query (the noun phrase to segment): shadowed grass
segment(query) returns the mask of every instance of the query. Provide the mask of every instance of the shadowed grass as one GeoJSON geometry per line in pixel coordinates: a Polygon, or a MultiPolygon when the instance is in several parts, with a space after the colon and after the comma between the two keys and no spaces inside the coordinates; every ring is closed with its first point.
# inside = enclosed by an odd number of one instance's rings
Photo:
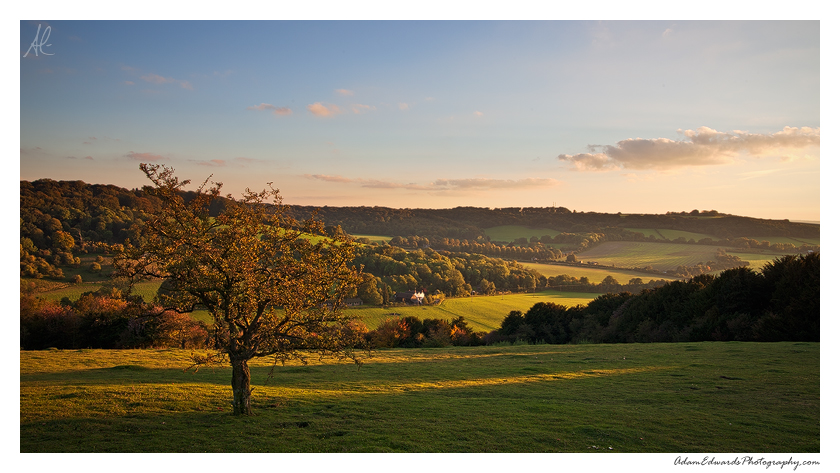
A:
{"type": "Polygon", "coordinates": [[[270,378],[271,363],[267,360],[251,364],[256,416],[236,418],[230,414],[230,370],[226,367],[184,373],[189,353],[177,350],[21,352],[21,452],[36,452],[580,452],[599,450],[621,452],[819,452],[819,343],[694,343],[690,344],[554,345],[398,350],[376,351],[360,368],[346,363],[277,366],[270,378]]]}

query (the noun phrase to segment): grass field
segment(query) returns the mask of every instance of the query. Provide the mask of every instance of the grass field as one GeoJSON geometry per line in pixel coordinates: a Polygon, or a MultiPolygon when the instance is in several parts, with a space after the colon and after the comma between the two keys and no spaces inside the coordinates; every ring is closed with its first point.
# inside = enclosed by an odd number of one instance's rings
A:
{"type": "Polygon", "coordinates": [[[359,368],[345,362],[279,366],[269,378],[270,363],[251,363],[255,416],[235,417],[230,414],[230,370],[227,366],[184,373],[189,352],[177,350],[95,350],[20,352],[20,452],[670,452],[684,455],[688,452],[820,452],[820,347],[818,343],[727,343],[498,346],[378,351],[359,368]]]}
{"type": "Polygon", "coordinates": [[[719,247],[712,245],[681,244],[644,242],[631,242],[609,241],[598,245],[590,250],[577,254],[578,260],[587,262],[594,261],[602,265],[614,265],[618,267],[643,267],[650,266],[657,270],[663,271],[675,268],[680,265],[692,266],[701,262],[714,261],[719,247]]]}
{"type": "MultiPolygon", "coordinates": [[[[50,291],[40,292],[35,295],[47,300],[61,301],[66,296],[72,301],[78,300],[82,293],[99,290],[102,286],[101,282],[93,282],[89,283],[84,283],[77,285],[71,285],[50,291]]],[[[135,293],[143,296],[144,300],[148,302],[152,301],[162,281],[157,281],[145,281],[136,284],[134,288],[135,293]]]]}
{"type": "Polygon", "coordinates": [[[562,232],[556,230],[543,228],[534,228],[518,225],[504,225],[484,229],[485,234],[489,237],[491,241],[495,241],[512,242],[518,238],[524,238],[529,239],[533,236],[539,238],[545,235],[550,235],[552,238],[562,232]]]}
{"type": "Polygon", "coordinates": [[[631,278],[641,278],[645,283],[651,280],[656,280],[663,279],[670,280],[675,279],[668,276],[634,271],[594,267],[583,265],[563,265],[523,262],[519,263],[526,267],[534,269],[544,276],[549,277],[556,276],[564,274],[578,278],[583,277],[587,277],[591,283],[599,283],[607,276],[612,276],[622,284],[627,284],[631,278]]]}
{"type": "Polygon", "coordinates": [[[350,235],[355,238],[367,238],[373,242],[380,243],[389,243],[393,237],[389,236],[379,235],[357,234],[350,235]]]}
{"type": "Polygon", "coordinates": [[[644,234],[646,238],[652,235],[658,239],[663,239],[672,240],[681,237],[685,238],[687,240],[693,239],[698,241],[704,238],[708,238],[717,239],[712,235],[668,229],[658,229],[636,228],[625,228],[625,230],[644,234]]]}
{"type": "Polygon", "coordinates": [[[567,306],[585,305],[601,294],[593,293],[575,293],[555,291],[543,291],[535,293],[488,296],[477,296],[462,298],[447,299],[437,306],[396,306],[384,308],[376,307],[348,308],[346,314],[363,321],[370,329],[374,329],[385,319],[413,316],[421,320],[428,319],[438,319],[451,320],[462,316],[475,331],[491,331],[499,328],[504,317],[514,310],[518,310],[524,313],[538,302],[551,302],[567,306]]]}

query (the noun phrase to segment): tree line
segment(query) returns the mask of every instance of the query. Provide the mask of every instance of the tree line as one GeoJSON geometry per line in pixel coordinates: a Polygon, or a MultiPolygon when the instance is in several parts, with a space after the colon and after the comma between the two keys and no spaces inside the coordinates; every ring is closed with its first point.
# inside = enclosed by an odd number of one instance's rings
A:
{"type": "Polygon", "coordinates": [[[675,281],[635,295],[628,293],[614,293],[602,295],[585,306],[567,307],[549,303],[537,303],[524,314],[518,311],[511,312],[503,321],[500,329],[487,335],[487,342],[510,341],[525,341],[531,343],[623,343],[646,342],[729,341],[819,341],[819,252],[805,255],[791,255],[776,259],[758,272],[742,267],[724,271],[717,276],[701,275],[686,281],[675,281]]]}

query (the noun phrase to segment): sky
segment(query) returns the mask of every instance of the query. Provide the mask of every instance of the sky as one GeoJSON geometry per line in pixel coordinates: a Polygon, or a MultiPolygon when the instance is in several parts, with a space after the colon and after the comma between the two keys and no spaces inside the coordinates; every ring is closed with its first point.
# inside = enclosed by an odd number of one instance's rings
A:
{"type": "Polygon", "coordinates": [[[20,21],[20,180],[76,180],[135,188],[149,184],[138,165],[152,163],[173,167],[180,178],[199,184],[209,177],[235,196],[272,185],[280,190],[287,204],[326,206],[378,206],[404,208],[499,207],[564,207],[578,211],[637,213],[706,210],[763,218],[820,221],[820,21],[52,21],[36,19],[20,21]]]}

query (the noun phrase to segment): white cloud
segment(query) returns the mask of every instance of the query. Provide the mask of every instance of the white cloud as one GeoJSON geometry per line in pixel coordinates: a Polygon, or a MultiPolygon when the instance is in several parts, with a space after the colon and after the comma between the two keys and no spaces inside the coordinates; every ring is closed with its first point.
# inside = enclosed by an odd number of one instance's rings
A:
{"type": "Polygon", "coordinates": [[[638,138],[623,140],[614,145],[589,145],[590,152],[572,155],[562,154],[558,156],[558,160],[570,162],[577,170],[588,171],[606,171],[620,169],[659,170],[693,166],[702,166],[723,164],[731,162],[736,158],[744,155],[758,158],[773,156],[789,160],[796,157],[808,157],[803,152],[819,152],[820,140],[820,129],[807,127],[785,127],[781,132],[766,134],[755,134],[739,130],[727,133],[718,131],[707,127],[701,127],[696,130],[676,130],[688,139],[678,141],[665,138],[647,139],[638,138]]]}

